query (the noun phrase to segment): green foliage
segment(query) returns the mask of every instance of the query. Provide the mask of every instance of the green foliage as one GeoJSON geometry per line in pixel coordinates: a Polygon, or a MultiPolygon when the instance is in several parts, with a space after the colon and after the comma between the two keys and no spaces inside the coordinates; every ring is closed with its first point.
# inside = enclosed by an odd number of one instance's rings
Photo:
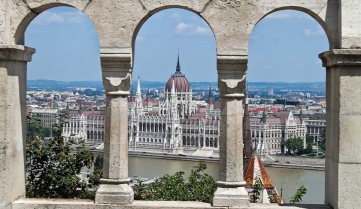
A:
{"type": "Polygon", "coordinates": [[[48,137],[51,135],[51,130],[47,128],[42,127],[40,123],[40,119],[37,118],[40,116],[36,115],[32,115],[34,116],[27,115],[27,138],[32,137],[33,139],[35,135],[36,136],[43,138],[48,137]]]}
{"type": "MultiPolygon", "coordinates": [[[[94,157],[89,148],[82,142],[77,142],[70,140],[66,142],[62,134],[62,128],[65,123],[64,119],[67,117],[63,114],[60,114],[59,119],[59,124],[54,125],[53,132],[54,136],[45,139],[38,133],[29,134],[26,143],[26,196],[30,198],[90,198],[94,196],[94,192],[88,191],[88,185],[77,176],[83,167],[91,168],[94,158],[94,157]]],[[[28,117],[28,124],[36,124],[36,126],[40,126],[39,121],[37,121],[31,117],[28,117]]]]}
{"type": "Polygon", "coordinates": [[[314,137],[312,136],[306,136],[306,144],[310,144],[314,143],[314,137]]]}
{"type": "Polygon", "coordinates": [[[254,187],[252,193],[250,200],[251,203],[257,203],[259,202],[261,193],[263,188],[263,184],[260,178],[257,176],[255,179],[254,187]]]}
{"type": "Polygon", "coordinates": [[[319,144],[322,150],[325,151],[326,151],[326,130],[324,130],[320,136],[320,139],[318,139],[322,142],[319,142],[319,144]]]}
{"type": "Polygon", "coordinates": [[[312,147],[312,143],[308,143],[310,144],[307,144],[306,151],[308,153],[312,153],[313,149],[312,147]]]}
{"type": "Polygon", "coordinates": [[[305,195],[307,191],[307,190],[304,186],[303,184],[296,192],[296,194],[291,198],[290,202],[291,204],[300,203],[302,200],[303,195],[305,195]]]}
{"type": "Polygon", "coordinates": [[[295,138],[290,138],[286,140],[285,140],[284,144],[287,148],[288,149],[288,153],[293,152],[291,153],[298,154],[302,154],[303,148],[304,150],[303,140],[299,137],[293,137],[295,138]]]}
{"type": "Polygon", "coordinates": [[[155,180],[153,183],[146,185],[141,181],[138,181],[133,188],[134,192],[134,199],[138,200],[142,200],[175,201],[198,201],[212,203],[214,193],[216,189],[216,183],[212,177],[204,172],[207,167],[205,163],[201,162],[196,166],[194,166],[189,177],[185,180],[183,176],[185,172],[181,171],[177,172],[173,175],[166,175],[160,178],[155,180]]]}
{"type": "Polygon", "coordinates": [[[98,155],[95,159],[94,165],[94,169],[93,173],[92,173],[87,176],[88,178],[88,187],[93,188],[99,185],[100,184],[100,180],[102,177],[103,172],[102,167],[103,169],[103,157],[100,155],[98,155]]]}
{"type": "Polygon", "coordinates": [[[268,198],[270,203],[278,203],[277,197],[277,193],[275,192],[273,192],[271,196],[270,194],[268,198]]]}

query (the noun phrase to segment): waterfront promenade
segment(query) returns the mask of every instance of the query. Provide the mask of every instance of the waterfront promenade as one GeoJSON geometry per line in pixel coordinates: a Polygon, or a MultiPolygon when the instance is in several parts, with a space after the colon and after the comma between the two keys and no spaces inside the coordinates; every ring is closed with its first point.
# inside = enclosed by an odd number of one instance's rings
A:
{"type": "MultiPolygon", "coordinates": [[[[284,168],[297,169],[318,170],[325,170],[325,162],[324,158],[310,158],[295,156],[287,156],[271,155],[263,158],[264,160],[264,165],[267,167],[275,167],[284,168]]],[[[210,157],[197,156],[180,154],[162,153],[148,152],[128,151],[128,155],[132,157],[151,158],[159,159],[178,160],[186,161],[203,162],[218,162],[220,158],[212,156],[210,157]]]]}

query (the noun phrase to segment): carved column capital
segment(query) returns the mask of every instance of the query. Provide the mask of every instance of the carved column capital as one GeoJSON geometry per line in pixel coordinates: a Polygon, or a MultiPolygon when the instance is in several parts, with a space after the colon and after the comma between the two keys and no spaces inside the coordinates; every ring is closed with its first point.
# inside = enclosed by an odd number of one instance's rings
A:
{"type": "Polygon", "coordinates": [[[0,45],[0,60],[7,60],[20,61],[29,62],[32,60],[32,56],[35,52],[36,50],[33,48],[28,47],[21,45],[0,45]]]}
{"type": "Polygon", "coordinates": [[[129,93],[129,87],[131,86],[132,78],[132,57],[131,53],[119,53],[112,51],[111,52],[103,51],[100,56],[101,58],[102,75],[103,83],[106,93],[106,95],[110,95],[126,97],[129,93]]]}
{"type": "Polygon", "coordinates": [[[354,66],[361,65],[361,50],[359,49],[332,49],[334,50],[327,51],[320,54],[319,53],[319,58],[321,59],[323,63],[323,67],[344,66],[354,66]]]}
{"type": "Polygon", "coordinates": [[[245,87],[247,66],[248,60],[248,56],[240,56],[236,55],[226,56],[218,55],[217,58],[218,82],[218,88],[220,89],[221,97],[230,98],[243,98],[244,96],[243,92],[245,87]]]}

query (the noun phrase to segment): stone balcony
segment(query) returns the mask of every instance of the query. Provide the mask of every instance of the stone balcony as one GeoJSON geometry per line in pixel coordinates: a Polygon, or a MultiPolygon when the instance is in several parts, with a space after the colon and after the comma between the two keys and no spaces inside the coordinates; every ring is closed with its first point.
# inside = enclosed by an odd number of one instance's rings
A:
{"type": "MultiPolygon", "coordinates": [[[[151,208],[166,209],[187,209],[191,208],[204,209],[210,208],[215,209],[225,209],[230,207],[218,207],[214,207],[207,203],[195,202],[164,201],[134,201],[132,204],[126,205],[95,204],[93,201],[89,200],[51,199],[20,199],[12,203],[12,209],[75,209],[147,209],[151,208]]],[[[330,207],[325,205],[303,204],[297,204],[293,205],[287,204],[283,205],[273,204],[262,204],[258,203],[256,204],[250,204],[250,207],[243,207],[250,209],[331,209],[330,207]]],[[[240,208],[238,207],[232,207],[230,208],[240,208]]]]}

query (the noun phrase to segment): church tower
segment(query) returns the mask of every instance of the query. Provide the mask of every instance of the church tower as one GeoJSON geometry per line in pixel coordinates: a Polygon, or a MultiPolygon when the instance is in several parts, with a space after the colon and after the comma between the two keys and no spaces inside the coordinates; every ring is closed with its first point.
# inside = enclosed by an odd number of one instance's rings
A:
{"type": "Polygon", "coordinates": [[[243,167],[245,168],[249,161],[252,156],[252,146],[251,133],[250,120],[248,104],[248,90],[246,87],[245,98],[244,110],[243,125],[243,142],[244,146],[243,153],[243,167]]]}
{"type": "Polygon", "coordinates": [[[137,88],[135,101],[136,105],[136,115],[141,115],[143,111],[143,105],[141,93],[140,82],[139,78],[140,80],[139,76],[138,79],[137,88]]]}

